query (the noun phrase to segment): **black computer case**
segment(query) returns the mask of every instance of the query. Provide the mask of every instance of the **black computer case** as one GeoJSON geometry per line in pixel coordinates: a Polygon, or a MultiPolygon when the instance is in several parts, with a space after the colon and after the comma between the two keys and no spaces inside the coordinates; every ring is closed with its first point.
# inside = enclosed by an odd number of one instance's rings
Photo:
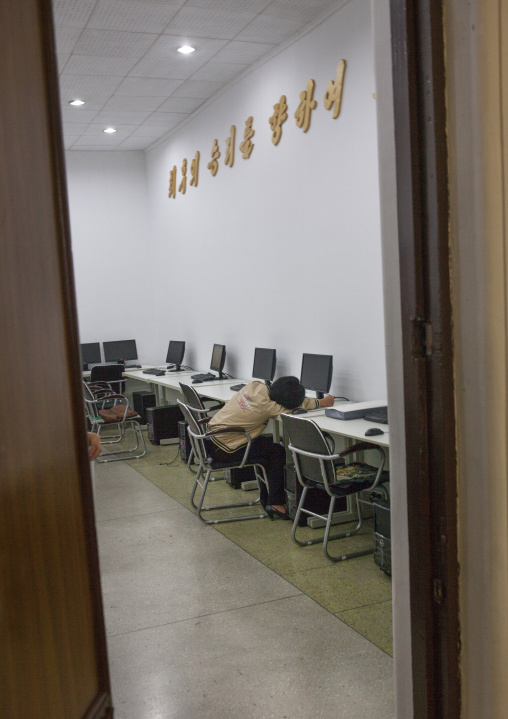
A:
{"type": "Polygon", "coordinates": [[[183,415],[178,405],[167,405],[164,406],[149,408],[146,411],[148,430],[148,438],[154,444],[159,445],[161,440],[170,439],[179,439],[179,422],[183,420],[183,415]]]}
{"type": "Polygon", "coordinates": [[[183,420],[178,422],[179,447],[180,457],[183,462],[187,462],[189,458],[191,451],[191,446],[187,430],[188,424],[183,420]]]}
{"type": "Polygon", "coordinates": [[[146,425],[147,423],[146,410],[156,406],[156,396],[154,393],[147,391],[138,391],[132,393],[133,403],[133,409],[141,416],[141,424],[146,425]]]}
{"type": "MultiPolygon", "coordinates": [[[[294,465],[286,465],[284,469],[285,485],[287,500],[287,511],[290,517],[294,520],[303,489],[297,477],[294,465]]],[[[330,502],[330,498],[325,491],[319,489],[311,488],[308,491],[305,503],[304,508],[319,514],[324,515],[328,513],[330,502]]],[[[342,496],[336,500],[334,512],[346,511],[348,507],[347,498],[342,496]]],[[[302,513],[299,524],[302,526],[307,523],[308,515],[302,513]]]]}
{"type": "Polygon", "coordinates": [[[374,511],[374,531],[375,541],[374,562],[390,577],[392,570],[391,555],[391,519],[390,504],[389,500],[377,499],[373,501],[374,511]]]}
{"type": "Polygon", "coordinates": [[[227,469],[225,471],[225,477],[226,481],[231,487],[236,489],[241,487],[241,483],[249,481],[255,481],[256,479],[255,471],[253,466],[247,466],[247,467],[227,469]]]}

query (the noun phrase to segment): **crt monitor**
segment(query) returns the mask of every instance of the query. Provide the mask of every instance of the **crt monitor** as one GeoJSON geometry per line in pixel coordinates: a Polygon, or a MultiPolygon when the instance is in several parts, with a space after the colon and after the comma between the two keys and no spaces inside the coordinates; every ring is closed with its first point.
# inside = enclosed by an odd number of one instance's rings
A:
{"type": "Polygon", "coordinates": [[[225,363],[226,354],[226,350],[225,345],[214,344],[210,366],[210,369],[219,372],[219,379],[223,379],[224,376],[222,371],[225,363]]]}
{"type": "Polygon", "coordinates": [[[302,357],[302,365],[300,382],[306,389],[315,391],[318,399],[323,398],[325,394],[329,393],[332,379],[333,367],[333,357],[330,355],[308,354],[304,353],[302,357]]]}
{"type": "Polygon", "coordinates": [[[259,348],[255,348],[254,361],[252,376],[257,379],[264,380],[269,387],[275,375],[276,363],[276,349],[259,348]]]}
{"type": "Polygon", "coordinates": [[[84,370],[87,370],[89,364],[101,364],[100,342],[95,342],[93,343],[85,343],[80,345],[81,357],[82,362],[84,370]]]}
{"type": "Polygon", "coordinates": [[[169,345],[166,359],[166,363],[173,365],[176,365],[172,371],[180,371],[185,351],[185,341],[170,341],[169,345]]]}
{"type": "Polygon", "coordinates": [[[128,360],[135,360],[138,358],[135,340],[123,340],[121,341],[115,341],[103,342],[104,358],[106,362],[117,362],[121,363],[128,360]]]}

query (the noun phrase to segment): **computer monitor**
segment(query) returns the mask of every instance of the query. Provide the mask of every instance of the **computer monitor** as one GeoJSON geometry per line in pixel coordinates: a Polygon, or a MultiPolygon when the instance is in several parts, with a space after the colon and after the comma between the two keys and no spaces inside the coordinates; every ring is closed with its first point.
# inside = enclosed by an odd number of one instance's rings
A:
{"type": "Polygon", "coordinates": [[[116,362],[121,363],[128,360],[135,360],[138,358],[135,340],[123,340],[121,341],[115,341],[103,342],[104,358],[106,362],[116,362]]]}
{"type": "Polygon", "coordinates": [[[88,364],[101,364],[100,342],[95,342],[93,343],[85,343],[80,345],[81,357],[82,364],[83,366],[83,370],[88,370],[88,364]]]}
{"type": "Polygon", "coordinates": [[[219,379],[224,379],[224,375],[222,371],[225,363],[226,354],[226,350],[225,345],[214,344],[210,366],[210,369],[219,372],[219,379]]]}
{"type": "Polygon", "coordinates": [[[275,374],[276,364],[276,349],[259,348],[255,348],[254,361],[252,376],[255,378],[264,380],[266,385],[270,386],[275,374]]]}
{"type": "Polygon", "coordinates": [[[176,366],[170,371],[180,371],[185,351],[185,341],[170,341],[167,354],[166,361],[167,363],[176,366]]]}
{"type": "Polygon", "coordinates": [[[308,354],[304,353],[302,357],[302,365],[300,382],[306,389],[315,391],[318,399],[323,398],[325,394],[329,393],[332,379],[333,369],[333,356],[329,355],[308,354]]]}

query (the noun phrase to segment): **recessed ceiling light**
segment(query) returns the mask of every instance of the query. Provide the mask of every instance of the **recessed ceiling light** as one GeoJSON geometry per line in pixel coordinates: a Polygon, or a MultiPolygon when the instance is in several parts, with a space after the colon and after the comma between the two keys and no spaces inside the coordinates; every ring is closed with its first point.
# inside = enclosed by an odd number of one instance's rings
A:
{"type": "Polygon", "coordinates": [[[79,99],[75,99],[71,101],[68,103],[74,106],[80,106],[85,104],[85,101],[83,101],[79,99]]]}
{"type": "Polygon", "coordinates": [[[105,129],[104,132],[110,134],[115,133],[117,130],[115,128],[109,127],[105,129]]]}
{"type": "Polygon", "coordinates": [[[184,45],[179,48],[178,47],[178,52],[182,53],[183,54],[189,54],[195,51],[195,48],[192,47],[188,45],[184,45]]]}

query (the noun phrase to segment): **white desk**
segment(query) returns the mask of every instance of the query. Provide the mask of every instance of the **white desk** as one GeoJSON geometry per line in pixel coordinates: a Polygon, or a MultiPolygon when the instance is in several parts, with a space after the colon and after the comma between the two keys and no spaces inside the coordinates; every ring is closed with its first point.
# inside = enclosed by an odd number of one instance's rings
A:
{"type": "MultiPolygon", "coordinates": [[[[389,447],[389,426],[375,423],[362,419],[342,420],[326,416],[324,407],[315,410],[311,410],[301,416],[308,419],[312,419],[321,429],[339,437],[359,441],[367,441],[383,447],[389,447]],[[377,427],[382,430],[383,434],[372,436],[364,436],[367,429],[377,427]]],[[[163,396],[163,402],[175,402],[177,398],[181,398],[180,382],[188,384],[192,384],[191,376],[198,372],[194,370],[156,376],[143,374],[141,370],[127,370],[123,376],[149,383],[161,389],[163,396]]],[[[198,383],[192,385],[198,394],[222,402],[226,402],[234,396],[235,392],[230,389],[232,385],[250,381],[239,379],[227,379],[210,382],[198,383]]],[[[278,435],[280,419],[275,425],[275,430],[278,435]]],[[[337,400],[336,405],[344,405],[344,400],[337,400]]]]}
{"type": "MultiPolygon", "coordinates": [[[[152,367],[155,365],[145,364],[141,364],[141,369],[133,370],[127,370],[125,371],[123,376],[126,377],[131,372],[142,372],[143,369],[147,369],[152,367]]],[[[90,379],[91,375],[91,370],[83,370],[82,375],[83,379],[86,380],[90,379]]]]}

